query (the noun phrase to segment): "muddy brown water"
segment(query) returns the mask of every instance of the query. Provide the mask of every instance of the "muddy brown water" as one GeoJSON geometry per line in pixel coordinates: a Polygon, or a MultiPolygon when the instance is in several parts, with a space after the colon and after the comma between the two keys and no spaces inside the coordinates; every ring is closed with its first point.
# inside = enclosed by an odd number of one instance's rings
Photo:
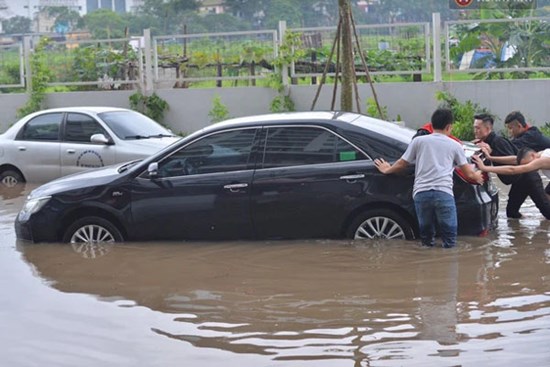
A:
{"type": "Polygon", "coordinates": [[[550,221],[544,220],[530,201],[523,206],[524,220],[506,220],[502,209],[508,187],[502,187],[498,229],[485,238],[461,237],[456,249],[424,248],[412,241],[334,241],[330,240],[196,243],[129,243],[113,246],[73,247],[61,244],[31,244],[15,241],[13,221],[31,187],[22,190],[2,191],[0,205],[0,366],[255,366],[550,366],[550,221]]]}

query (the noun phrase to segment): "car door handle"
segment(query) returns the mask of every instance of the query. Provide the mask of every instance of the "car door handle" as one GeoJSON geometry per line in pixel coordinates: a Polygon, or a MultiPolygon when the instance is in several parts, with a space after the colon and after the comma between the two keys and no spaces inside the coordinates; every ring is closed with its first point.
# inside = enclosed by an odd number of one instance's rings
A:
{"type": "Polygon", "coordinates": [[[238,192],[240,188],[241,189],[248,187],[248,184],[246,183],[239,183],[235,184],[232,184],[224,185],[224,189],[226,189],[230,191],[231,192],[238,192]]]}
{"type": "Polygon", "coordinates": [[[18,149],[20,151],[26,151],[26,147],[24,146],[19,146],[18,149]]]}
{"type": "Polygon", "coordinates": [[[365,175],[363,174],[353,174],[351,175],[345,175],[340,177],[341,180],[354,181],[360,179],[365,178],[365,175]]]}
{"type": "Polygon", "coordinates": [[[69,154],[74,154],[75,152],[75,150],[73,149],[68,149],[65,151],[69,154]]]}

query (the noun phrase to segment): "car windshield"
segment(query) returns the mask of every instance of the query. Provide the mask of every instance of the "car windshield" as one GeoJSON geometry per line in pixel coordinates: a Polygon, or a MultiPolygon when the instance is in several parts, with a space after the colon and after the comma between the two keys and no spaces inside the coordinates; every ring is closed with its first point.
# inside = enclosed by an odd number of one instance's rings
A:
{"type": "Polygon", "coordinates": [[[122,139],[142,139],[169,136],[174,136],[171,132],[157,123],[153,120],[139,113],[132,111],[115,111],[109,112],[100,113],[99,116],[118,137],[122,139]]]}

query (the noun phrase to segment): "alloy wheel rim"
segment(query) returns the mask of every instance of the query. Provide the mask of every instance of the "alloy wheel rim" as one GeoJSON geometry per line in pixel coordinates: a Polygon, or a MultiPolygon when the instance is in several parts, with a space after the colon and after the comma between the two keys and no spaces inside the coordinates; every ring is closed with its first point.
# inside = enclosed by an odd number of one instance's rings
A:
{"type": "Polygon", "coordinates": [[[18,181],[15,177],[11,176],[6,176],[1,181],[3,185],[9,188],[15,187],[18,183],[18,181]]]}
{"type": "Polygon", "coordinates": [[[355,234],[354,239],[405,239],[406,237],[402,227],[397,222],[390,218],[381,216],[375,216],[377,217],[372,217],[364,221],[357,229],[355,234]]]}
{"type": "Polygon", "coordinates": [[[70,241],[72,244],[87,243],[114,243],[115,239],[112,233],[103,227],[95,224],[91,224],[83,226],[76,230],[72,236],[70,241]]]}

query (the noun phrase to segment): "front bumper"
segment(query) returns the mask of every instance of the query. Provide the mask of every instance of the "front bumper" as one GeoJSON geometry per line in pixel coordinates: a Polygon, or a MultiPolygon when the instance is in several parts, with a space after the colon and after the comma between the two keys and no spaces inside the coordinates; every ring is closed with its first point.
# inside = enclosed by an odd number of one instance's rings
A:
{"type": "Polygon", "coordinates": [[[59,241],[55,228],[57,227],[44,216],[39,213],[34,214],[28,220],[24,221],[20,220],[19,216],[16,218],[14,226],[17,239],[35,242],[55,242],[59,241]]]}

